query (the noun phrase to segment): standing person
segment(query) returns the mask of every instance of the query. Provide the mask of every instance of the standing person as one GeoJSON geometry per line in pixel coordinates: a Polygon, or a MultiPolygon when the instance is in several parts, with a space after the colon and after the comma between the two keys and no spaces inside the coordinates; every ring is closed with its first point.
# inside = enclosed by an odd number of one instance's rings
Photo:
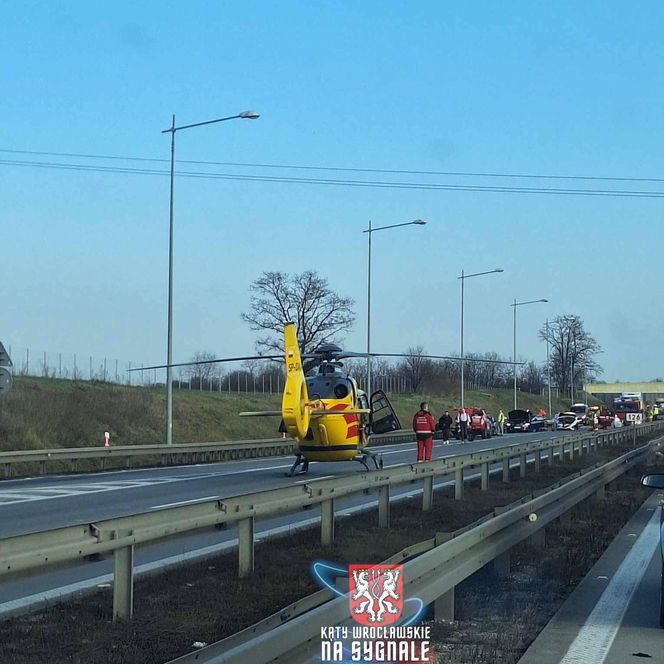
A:
{"type": "Polygon", "coordinates": [[[459,411],[458,419],[459,423],[460,435],[460,439],[462,443],[466,442],[467,438],[467,430],[469,422],[469,418],[467,413],[462,407],[459,411]]]}
{"type": "Polygon", "coordinates": [[[497,419],[499,431],[499,435],[502,436],[504,435],[504,425],[506,417],[501,408],[500,410],[497,419]]]}
{"type": "Polygon", "coordinates": [[[417,462],[430,461],[433,444],[433,433],[435,429],[435,420],[429,411],[427,402],[420,403],[420,410],[414,415],[412,424],[414,432],[416,433],[417,445],[417,462]]]}
{"type": "Polygon", "coordinates": [[[551,426],[551,430],[553,431],[557,431],[559,422],[558,415],[559,414],[555,414],[552,420],[551,426]]]}
{"type": "Polygon", "coordinates": [[[445,445],[449,445],[449,437],[450,429],[453,423],[453,421],[448,411],[446,411],[439,419],[438,423],[439,427],[442,432],[443,444],[445,445]]]}

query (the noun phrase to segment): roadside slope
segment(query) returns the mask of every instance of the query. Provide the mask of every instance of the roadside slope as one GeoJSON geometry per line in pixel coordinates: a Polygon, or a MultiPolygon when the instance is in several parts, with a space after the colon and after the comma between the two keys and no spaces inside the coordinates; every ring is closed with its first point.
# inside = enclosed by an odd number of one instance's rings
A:
{"type": "MultiPolygon", "coordinates": [[[[165,400],[165,390],[161,388],[127,387],[108,383],[17,376],[12,392],[0,400],[0,450],[9,450],[88,446],[100,445],[104,431],[110,431],[113,445],[159,444],[163,439],[165,400]]],[[[180,391],[174,390],[174,442],[198,442],[276,438],[279,421],[275,418],[238,418],[238,412],[246,410],[272,410],[280,408],[281,394],[180,391]]],[[[452,411],[458,404],[458,396],[455,392],[441,395],[389,395],[404,427],[408,428],[413,414],[423,399],[427,399],[436,418],[446,409],[452,411]]],[[[468,391],[466,395],[467,404],[484,406],[489,413],[496,414],[501,407],[506,413],[512,406],[513,394],[508,388],[480,392],[468,391]]],[[[546,396],[519,393],[519,406],[533,410],[546,406],[546,396]]],[[[554,410],[565,410],[568,404],[561,401],[554,401],[554,410]]]]}

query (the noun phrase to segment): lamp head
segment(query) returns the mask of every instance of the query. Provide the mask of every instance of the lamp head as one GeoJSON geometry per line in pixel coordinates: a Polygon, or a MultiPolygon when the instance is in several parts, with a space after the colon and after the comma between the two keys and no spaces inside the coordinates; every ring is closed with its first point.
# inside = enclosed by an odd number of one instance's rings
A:
{"type": "Polygon", "coordinates": [[[419,219],[412,221],[412,224],[417,225],[426,225],[426,222],[420,219],[419,219]]]}
{"type": "Polygon", "coordinates": [[[253,111],[244,111],[239,114],[239,117],[245,119],[256,119],[260,117],[259,114],[253,111]]]}

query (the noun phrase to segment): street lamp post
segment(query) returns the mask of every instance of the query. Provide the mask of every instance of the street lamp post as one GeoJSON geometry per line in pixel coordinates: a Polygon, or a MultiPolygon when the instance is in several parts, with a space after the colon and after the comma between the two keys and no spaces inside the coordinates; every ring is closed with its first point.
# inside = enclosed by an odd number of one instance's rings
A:
{"type": "MultiPolygon", "coordinates": [[[[571,402],[570,406],[574,404],[574,357],[576,353],[576,335],[575,324],[577,319],[576,316],[565,316],[564,320],[572,325],[571,329],[572,339],[574,346],[574,352],[569,351],[571,356],[570,359],[570,396],[571,402]]],[[[569,349],[569,343],[568,346],[569,349]]]]}
{"type": "Polygon", "coordinates": [[[513,306],[513,363],[514,385],[514,409],[517,410],[517,378],[516,349],[516,332],[517,328],[516,326],[517,314],[516,316],[517,307],[537,303],[545,303],[549,301],[546,299],[542,299],[529,301],[519,302],[518,303],[515,297],[514,302],[511,306],[513,306]]]}
{"type": "Polygon", "coordinates": [[[371,396],[371,362],[370,351],[371,297],[371,265],[372,243],[372,233],[378,231],[399,227],[413,225],[424,225],[427,223],[419,218],[413,221],[373,228],[370,221],[367,229],[362,232],[368,233],[368,268],[367,291],[367,382],[366,391],[369,399],[371,396]]]}
{"type": "Polygon", "coordinates": [[[552,417],[552,408],[551,385],[550,362],[549,337],[549,332],[548,319],[547,317],[545,325],[546,342],[547,364],[547,374],[548,396],[548,407],[549,417],[552,417]]]}
{"type": "Polygon", "coordinates": [[[497,269],[466,275],[464,269],[458,278],[461,282],[461,337],[460,346],[461,368],[461,375],[460,379],[461,383],[461,408],[463,409],[465,405],[464,400],[464,362],[464,283],[466,279],[479,276],[503,272],[504,270],[500,268],[495,268],[497,269]]]}
{"type": "Polygon", "coordinates": [[[175,115],[173,115],[171,127],[161,133],[171,133],[170,185],[169,208],[169,266],[168,291],[167,370],[166,442],[167,446],[172,443],[172,323],[173,267],[173,215],[174,181],[175,145],[175,133],[181,130],[220,122],[235,119],[257,119],[260,115],[252,111],[245,111],[236,115],[187,125],[175,127],[175,115]]]}

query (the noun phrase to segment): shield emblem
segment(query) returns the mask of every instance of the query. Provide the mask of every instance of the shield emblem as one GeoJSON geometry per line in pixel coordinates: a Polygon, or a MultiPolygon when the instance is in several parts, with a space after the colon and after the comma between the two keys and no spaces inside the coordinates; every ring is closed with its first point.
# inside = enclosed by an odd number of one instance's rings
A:
{"type": "Polygon", "coordinates": [[[387,565],[373,564],[350,564],[348,568],[349,590],[349,611],[354,620],[363,625],[372,626],[384,626],[393,624],[400,619],[403,609],[403,590],[402,565],[396,564],[387,565]]]}

